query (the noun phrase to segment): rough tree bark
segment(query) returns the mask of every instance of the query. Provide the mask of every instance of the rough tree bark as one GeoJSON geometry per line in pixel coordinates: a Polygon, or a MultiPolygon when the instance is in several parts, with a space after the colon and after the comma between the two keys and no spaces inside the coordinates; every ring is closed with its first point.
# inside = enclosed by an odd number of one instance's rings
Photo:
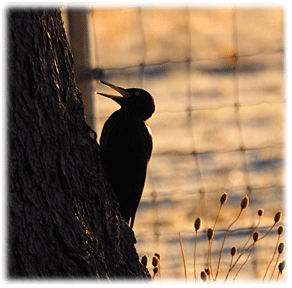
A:
{"type": "Polygon", "coordinates": [[[133,277],[150,280],[149,272],[141,264],[134,245],[136,240],[134,234],[127,224],[121,219],[117,203],[105,178],[101,164],[99,146],[95,139],[95,132],[86,124],[84,116],[84,107],[79,90],[76,85],[73,67],[73,59],[65,33],[59,10],[18,10],[12,9],[7,12],[8,20],[8,135],[9,147],[8,170],[9,179],[8,189],[8,277],[95,277],[106,278],[133,277]]]}

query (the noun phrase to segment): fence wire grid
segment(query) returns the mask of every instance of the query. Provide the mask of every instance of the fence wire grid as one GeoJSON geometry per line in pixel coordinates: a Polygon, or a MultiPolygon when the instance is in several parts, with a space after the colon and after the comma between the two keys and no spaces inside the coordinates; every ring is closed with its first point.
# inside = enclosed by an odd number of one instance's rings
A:
{"type": "MultiPolygon", "coordinates": [[[[223,192],[228,192],[228,203],[223,208],[217,225],[212,252],[212,264],[216,266],[223,233],[240,210],[240,200],[247,194],[250,199],[250,206],[227,238],[225,255],[234,243],[240,247],[258,220],[256,210],[262,207],[265,211],[260,230],[267,231],[276,212],[283,209],[284,197],[284,80],[283,8],[250,9],[246,8],[162,8],[158,9],[142,8],[100,9],[95,7],[88,10],[87,17],[90,40],[92,68],[103,69],[105,80],[122,87],[140,87],[150,92],[156,100],[157,109],[148,123],[153,133],[154,141],[153,154],[149,164],[145,188],[137,214],[134,229],[137,240],[137,250],[140,256],[146,254],[151,258],[156,251],[161,254],[160,272],[162,279],[185,279],[178,235],[181,231],[189,280],[193,278],[194,222],[197,217],[202,218],[202,227],[199,231],[197,265],[199,272],[206,267],[208,244],[206,230],[213,225],[219,206],[219,199],[223,192]]],[[[260,279],[267,264],[272,255],[277,235],[273,232],[268,240],[253,251],[251,263],[240,273],[242,278],[260,279]]],[[[99,138],[104,121],[119,107],[107,99],[93,95],[95,129],[99,138]]],[[[222,275],[230,262],[227,254],[222,259],[222,275]]],[[[107,91],[96,81],[92,81],[93,91],[107,91]]]]}

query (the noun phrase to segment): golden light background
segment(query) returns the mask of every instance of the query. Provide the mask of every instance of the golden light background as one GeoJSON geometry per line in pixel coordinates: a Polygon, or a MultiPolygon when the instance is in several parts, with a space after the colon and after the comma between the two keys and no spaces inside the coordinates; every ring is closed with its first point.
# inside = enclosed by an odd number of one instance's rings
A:
{"type": "MultiPolygon", "coordinates": [[[[155,252],[161,253],[161,280],[184,280],[184,273],[178,235],[181,231],[189,281],[193,279],[194,222],[197,217],[202,217],[202,226],[199,232],[197,268],[198,273],[206,267],[208,244],[206,230],[213,225],[220,204],[219,200],[223,192],[228,192],[228,201],[223,208],[216,227],[222,232],[236,217],[240,209],[240,201],[247,194],[250,199],[250,204],[227,239],[220,274],[225,275],[230,261],[229,248],[234,245],[241,247],[248,237],[248,228],[255,226],[258,220],[257,209],[263,208],[265,213],[261,221],[261,233],[265,233],[272,224],[276,212],[284,209],[285,194],[284,171],[284,111],[285,107],[284,82],[284,12],[282,8],[105,8],[94,7],[87,10],[87,22],[89,39],[91,68],[103,69],[105,80],[118,86],[143,88],[152,94],[156,101],[156,111],[147,122],[153,131],[154,147],[148,170],[146,183],[134,226],[139,256],[146,254],[151,258],[155,252]]],[[[275,248],[277,236],[276,231],[263,240],[253,252],[252,257],[239,275],[237,279],[261,279],[275,248]]],[[[94,127],[99,139],[104,122],[119,106],[111,100],[96,96],[95,92],[109,92],[96,81],[91,80],[94,127]]],[[[216,267],[222,240],[219,236],[214,238],[212,253],[212,264],[216,267]]]]}

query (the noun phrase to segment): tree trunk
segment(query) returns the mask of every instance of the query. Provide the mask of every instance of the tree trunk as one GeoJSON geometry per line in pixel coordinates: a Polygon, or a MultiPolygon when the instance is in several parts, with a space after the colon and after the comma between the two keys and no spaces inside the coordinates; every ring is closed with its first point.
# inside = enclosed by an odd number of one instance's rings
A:
{"type": "Polygon", "coordinates": [[[96,135],[86,123],[84,116],[84,107],[79,90],[76,85],[73,67],[73,59],[65,33],[59,10],[21,10],[13,9],[8,11],[8,114],[9,118],[8,127],[9,154],[8,171],[9,178],[8,185],[8,276],[13,277],[97,277],[106,278],[133,277],[150,280],[149,271],[141,265],[134,245],[136,240],[133,232],[121,218],[117,203],[106,180],[100,159],[100,148],[96,141],[96,135]]]}

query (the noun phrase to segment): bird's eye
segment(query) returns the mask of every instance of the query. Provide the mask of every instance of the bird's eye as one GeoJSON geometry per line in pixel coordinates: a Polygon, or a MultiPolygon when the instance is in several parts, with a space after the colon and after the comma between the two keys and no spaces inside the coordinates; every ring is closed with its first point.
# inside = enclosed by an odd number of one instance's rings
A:
{"type": "Polygon", "coordinates": [[[133,94],[135,94],[135,96],[139,96],[139,92],[137,91],[133,94]]]}

